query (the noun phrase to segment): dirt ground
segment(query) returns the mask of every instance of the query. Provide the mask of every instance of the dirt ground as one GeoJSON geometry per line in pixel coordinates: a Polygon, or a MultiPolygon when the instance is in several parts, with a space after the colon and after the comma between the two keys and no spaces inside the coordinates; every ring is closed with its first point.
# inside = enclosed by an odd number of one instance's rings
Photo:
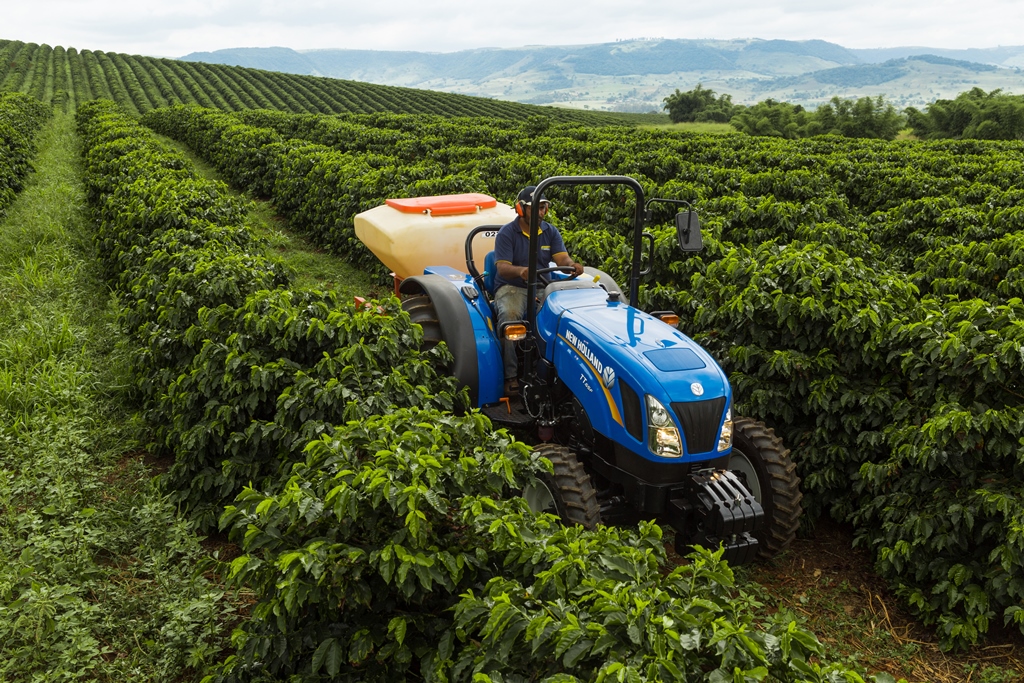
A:
{"type": "Polygon", "coordinates": [[[1005,683],[1024,680],[1024,637],[1019,632],[1002,629],[1001,618],[995,619],[985,644],[963,653],[942,653],[933,632],[916,621],[901,607],[898,599],[874,572],[870,553],[860,548],[853,548],[853,534],[850,528],[828,520],[819,520],[811,537],[797,539],[791,548],[771,562],[757,564],[740,570],[739,576],[755,583],[759,588],[745,587],[770,608],[791,610],[825,645],[831,658],[866,668],[872,674],[884,671],[913,683],[1005,683]]]}

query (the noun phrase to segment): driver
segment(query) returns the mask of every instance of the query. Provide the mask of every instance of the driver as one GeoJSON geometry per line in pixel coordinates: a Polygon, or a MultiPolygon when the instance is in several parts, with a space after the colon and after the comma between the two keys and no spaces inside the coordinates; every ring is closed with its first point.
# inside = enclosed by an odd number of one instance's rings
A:
{"type": "MultiPolygon", "coordinates": [[[[496,235],[494,247],[496,264],[495,283],[495,302],[499,327],[503,322],[520,320],[525,316],[529,251],[529,215],[534,197],[535,186],[527,186],[520,191],[515,204],[517,218],[502,227],[496,235]]],[[[573,267],[576,276],[583,274],[583,265],[573,260],[568,253],[558,229],[543,219],[549,206],[548,200],[542,195],[538,198],[540,223],[538,234],[538,268],[545,268],[553,260],[558,266],[573,267]]],[[[518,394],[517,367],[515,342],[503,340],[502,347],[506,396],[518,394]]]]}

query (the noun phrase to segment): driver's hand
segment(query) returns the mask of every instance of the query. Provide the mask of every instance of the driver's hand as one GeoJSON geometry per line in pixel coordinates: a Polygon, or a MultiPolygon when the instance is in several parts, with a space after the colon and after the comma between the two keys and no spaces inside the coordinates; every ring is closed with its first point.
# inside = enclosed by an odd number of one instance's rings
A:
{"type": "Polygon", "coordinates": [[[520,278],[525,281],[527,281],[528,277],[528,267],[522,267],[520,275],[520,278]]]}
{"type": "Polygon", "coordinates": [[[583,265],[579,262],[574,262],[573,266],[576,276],[582,275],[584,273],[584,269],[583,265]]]}

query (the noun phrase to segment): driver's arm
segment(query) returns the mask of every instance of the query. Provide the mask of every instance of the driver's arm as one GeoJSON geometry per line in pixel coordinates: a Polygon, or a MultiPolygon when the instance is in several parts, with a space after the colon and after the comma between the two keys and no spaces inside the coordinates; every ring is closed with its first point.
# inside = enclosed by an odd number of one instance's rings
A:
{"type": "Polygon", "coordinates": [[[552,258],[558,266],[573,267],[577,276],[583,274],[584,270],[582,264],[573,260],[566,251],[555,254],[552,258]]]}
{"type": "Polygon", "coordinates": [[[528,267],[524,266],[517,266],[507,261],[500,261],[496,263],[498,273],[503,280],[510,281],[520,278],[525,281],[528,275],[528,267]]]}

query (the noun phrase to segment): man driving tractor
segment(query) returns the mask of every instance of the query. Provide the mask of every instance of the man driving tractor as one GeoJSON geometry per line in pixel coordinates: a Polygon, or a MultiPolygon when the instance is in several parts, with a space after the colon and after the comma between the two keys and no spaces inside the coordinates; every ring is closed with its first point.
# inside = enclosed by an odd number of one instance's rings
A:
{"type": "MultiPolygon", "coordinates": [[[[496,262],[495,285],[495,302],[499,326],[505,322],[523,319],[526,309],[530,221],[529,214],[534,200],[539,202],[538,212],[541,220],[538,230],[538,265],[542,268],[552,261],[558,266],[573,267],[577,276],[583,273],[583,265],[571,258],[557,228],[543,219],[549,207],[549,201],[543,196],[534,199],[535,186],[527,186],[520,191],[514,207],[518,217],[502,227],[495,238],[494,249],[496,262]]],[[[518,394],[517,365],[515,342],[503,340],[502,349],[506,395],[511,396],[518,394]]]]}

